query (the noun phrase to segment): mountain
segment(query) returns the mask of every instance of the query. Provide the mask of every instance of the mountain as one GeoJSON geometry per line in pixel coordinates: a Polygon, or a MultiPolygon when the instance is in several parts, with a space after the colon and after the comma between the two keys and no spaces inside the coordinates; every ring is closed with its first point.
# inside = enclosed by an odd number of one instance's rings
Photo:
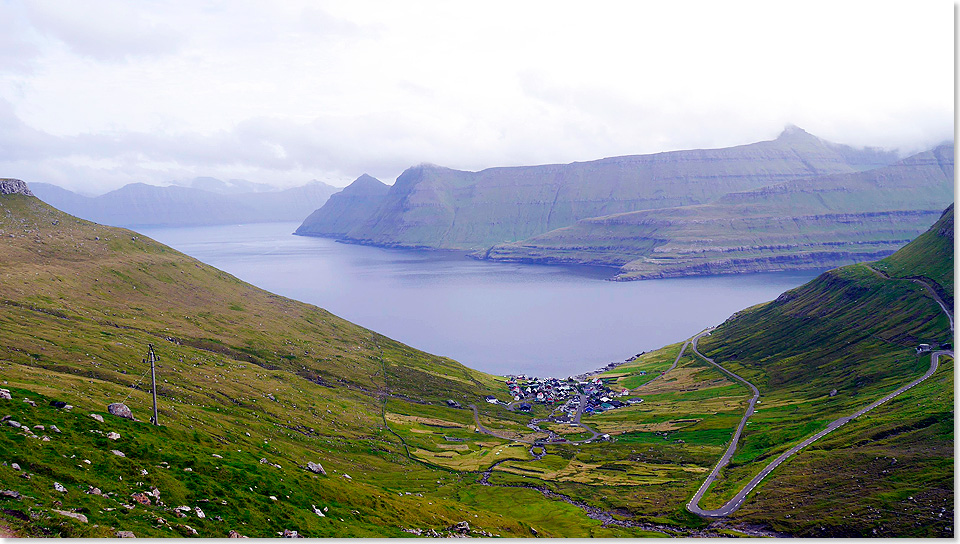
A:
{"type": "Polygon", "coordinates": [[[320,182],[314,182],[306,185],[281,191],[221,194],[188,187],[174,186],[161,187],[139,183],[131,184],[97,197],[85,197],[52,185],[31,182],[30,186],[39,198],[67,212],[92,221],[110,225],[135,226],[189,226],[267,222],[298,221],[323,204],[338,189],[320,182]]]}
{"type": "Polygon", "coordinates": [[[476,255],[484,259],[542,263],[573,263],[619,267],[618,279],[643,279],[694,275],[827,268],[885,257],[926,229],[953,200],[954,145],[944,145],[887,166],[861,172],[814,177],[782,183],[750,191],[729,193],[709,204],[632,212],[593,218],[519,242],[498,245],[476,255]]]}
{"type": "MultiPolygon", "coordinates": [[[[647,155],[625,156],[571,164],[499,168],[470,173],[426,164],[407,169],[385,195],[377,210],[347,231],[341,238],[359,243],[389,246],[471,249],[485,249],[497,243],[521,240],[588,218],[638,210],[663,208],[706,203],[724,194],[812,176],[855,172],[889,164],[898,158],[893,153],[872,149],[857,149],[827,142],[791,126],[775,140],[722,149],[679,151],[647,155]]],[[[323,213],[313,221],[322,221],[323,213]]],[[[356,217],[366,215],[358,211],[356,217]]]]}
{"type": "Polygon", "coordinates": [[[307,217],[295,233],[299,235],[330,237],[341,237],[346,235],[352,228],[374,214],[389,190],[389,186],[365,173],[341,191],[330,196],[329,200],[307,217]]]}

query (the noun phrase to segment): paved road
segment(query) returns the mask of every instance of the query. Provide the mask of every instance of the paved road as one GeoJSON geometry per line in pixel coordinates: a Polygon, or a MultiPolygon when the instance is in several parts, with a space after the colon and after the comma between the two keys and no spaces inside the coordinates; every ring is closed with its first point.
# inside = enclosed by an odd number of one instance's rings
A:
{"type": "Polygon", "coordinates": [[[473,412],[476,427],[480,432],[506,440],[528,444],[571,444],[575,445],[584,443],[595,439],[601,434],[596,431],[585,424],[579,425],[593,435],[588,439],[577,441],[535,441],[502,436],[486,428],[480,422],[477,407],[473,404],[468,406],[473,412]]]}
{"type": "MultiPolygon", "coordinates": [[[[727,464],[735,449],[746,420],[754,412],[754,405],[759,395],[758,390],[749,382],[719,366],[712,360],[702,355],[697,349],[697,339],[713,331],[710,329],[698,335],[693,339],[693,349],[701,357],[722,371],[747,384],[754,390],[755,394],[727,451],[687,505],[689,511],[705,517],[724,517],[737,510],[742,504],[747,496],[760,482],[783,462],[804,448],[827,434],[912,388],[934,374],[938,367],[940,355],[954,356],[953,351],[943,350],[931,353],[931,366],[924,375],[908,384],[849,416],[839,418],[831,423],[824,429],[808,438],[798,445],[785,452],[769,464],[729,501],[717,510],[704,510],[699,505],[702,496],[713,481],[721,468],[727,464]]],[[[945,313],[949,320],[951,331],[954,331],[953,314],[936,292],[929,284],[919,279],[911,279],[910,281],[923,285],[945,313]]],[[[895,279],[871,267],[867,265],[868,269],[884,279],[895,279]]]]}
{"type": "Polygon", "coordinates": [[[713,329],[708,329],[694,337],[692,341],[692,348],[696,354],[721,371],[748,386],[754,393],[726,451],[698,490],[687,505],[688,510],[699,515],[709,517],[719,517],[727,515],[739,507],[739,503],[731,507],[732,501],[718,510],[704,510],[699,505],[702,496],[715,480],[720,470],[727,465],[735,452],[741,435],[749,417],[754,413],[756,403],[759,397],[759,391],[754,385],[738,375],[724,368],[698,351],[697,343],[700,338],[711,333],[713,329]]]}
{"type": "Polygon", "coordinates": [[[869,265],[865,265],[867,268],[881,278],[889,280],[898,280],[911,281],[925,287],[931,297],[941,308],[946,315],[949,321],[951,331],[954,331],[954,319],[952,311],[948,307],[930,284],[918,278],[897,278],[889,276],[887,273],[876,269],[869,265]]]}
{"type": "Polygon", "coordinates": [[[951,331],[954,331],[954,319],[951,311],[930,284],[919,279],[913,279],[910,281],[923,285],[927,290],[930,295],[939,305],[948,318],[951,331]]]}
{"type": "Polygon", "coordinates": [[[720,508],[715,510],[703,510],[698,505],[700,498],[715,474],[715,470],[687,506],[688,510],[705,517],[724,517],[736,511],[742,504],[747,496],[760,482],[783,462],[804,448],[827,434],[912,388],[925,380],[935,373],[939,364],[939,357],[943,355],[955,356],[953,351],[935,351],[931,356],[930,369],[922,376],[849,416],[839,418],[830,423],[826,428],[808,438],[800,444],[785,452],[769,464],[728,502],[720,508]]]}

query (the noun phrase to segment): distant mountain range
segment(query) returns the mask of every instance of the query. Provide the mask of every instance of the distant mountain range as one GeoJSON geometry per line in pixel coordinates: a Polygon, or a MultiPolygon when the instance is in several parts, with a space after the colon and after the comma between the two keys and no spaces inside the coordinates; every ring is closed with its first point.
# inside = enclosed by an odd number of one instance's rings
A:
{"type": "Polygon", "coordinates": [[[190,187],[173,185],[164,187],[135,183],[96,197],[87,197],[50,184],[29,183],[31,190],[43,201],[76,216],[107,225],[132,227],[143,226],[190,226],[289,221],[300,221],[326,202],[329,197],[340,189],[317,181],[298,187],[280,191],[265,191],[269,186],[238,180],[225,182],[212,178],[196,178],[190,187]]]}
{"type": "MultiPolygon", "coordinates": [[[[722,149],[681,151],[609,158],[571,164],[500,168],[469,172],[423,164],[406,170],[387,191],[372,214],[346,212],[353,200],[334,203],[302,225],[302,233],[313,232],[313,224],[328,222],[326,215],[350,216],[364,219],[339,223],[343,240],[386,246],[484,250],[497,243],[517,241],[573,224],[582,219],[632,211],[708,203],[723,195],[807,177],[867,170],[895,162],[896,154],[875,149],[858,149],[824,141],[792,126],[775,140],[722,149]]],[[[368,198],[363,206],[373,207],[368,198]]]]}
{"type": "Polygon", "coordinates": [[[332,237],[349,242],[394,247],[474,250],[477,258],[509,261],[620,266],[619,280],[690,275],[826,267],[885,256],[923,231],[953,199],[953,144],[901,161],[895,153],[872,148],[860,149],[825,141],[791,125],[777,139],[723,149],[681,151],[611,158],[572,164],[487,169],[479,172],[466,172],[424,164],[406,170],[392,187],[362,177],[306,219],[296,234],[332,237]]]}

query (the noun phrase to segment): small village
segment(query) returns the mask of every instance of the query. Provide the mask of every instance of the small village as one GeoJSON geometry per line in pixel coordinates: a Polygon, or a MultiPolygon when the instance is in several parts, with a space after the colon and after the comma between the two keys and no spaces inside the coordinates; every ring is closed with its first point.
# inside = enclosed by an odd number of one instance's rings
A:
{"type": "Polygon", "coordinates": [[[531,412],[536,404],[554,408],[549,417],[550,422],[579,424],[581,415],[597,414],[631,405],[642,403],[643,399],[634,397],[629,399],[631,392],[627,389],[612,387],[597,375],[634,360],[642,354],[638,354],[621,362],[611,363],[594,371],[564,379],[551,377],[543,378],[523,374],[515,375],[507,375],[505,384],[513,402],[504,402],[489,394],[485,399],[488,403],[505,405],[508,409],[527,413],[531,412]]]}

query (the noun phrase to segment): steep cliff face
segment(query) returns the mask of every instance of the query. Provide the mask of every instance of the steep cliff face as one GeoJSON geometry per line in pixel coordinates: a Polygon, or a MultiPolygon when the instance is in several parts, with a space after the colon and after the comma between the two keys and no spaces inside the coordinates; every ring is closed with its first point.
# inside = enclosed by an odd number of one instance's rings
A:
{"type": "Polygon", "coordinates": [[[871,149],[861,150],[826,142],[792,126],[775,140],[722,149],[682,151],[610,158],[573,164],[488,169],[478,172],[465,172],[425,164],[407,170],[399,178],[375,213],[348,231],[345,238],[359,242],[391,246],[481,249],[499,242],[521,240],[586,218],[640,210],[706,203],[722,195],[806,177],[858,171],[894,162],[895,154],[871,149]]]}
{"type": "Polygon", "coordinates": [[[387,185],[365,173],[341,191],[332,195],[323,206],[315,210],[307,217],[296,231],[297,235],[332,237],[342,237],[351,229],[363,222],[375,212],[382,203],[389,189],[387,185]]]}
{"type": "Polygon", "coordinates": [[[283,191],[233,194],[218,194],[198,189],[178,186],[159,187],[140,183],[131,184],[97,197],[87,197],[47,184],[32,184],[39,198],[56,207],[81,218],[112,226],[190,226],[284,221],[299,221],[325,202],[336,189],[319,181],[283,191]]]}
{"type": "Polygon", "coordinates": [[[888,255],[929,227],[953,198],[953,145],[912,156],[895,164],[864,172],[824,176],[788,182],[751,191],[731,193],[710,204],[633,212],[583,220],[572,226],[556,230],[520,242],[497,245],[477,256],[494,260],[553,263],[571,263],[621,266],[619,279],[634,279],[830,267],[866,260],[873,260],[888,255]]]}

